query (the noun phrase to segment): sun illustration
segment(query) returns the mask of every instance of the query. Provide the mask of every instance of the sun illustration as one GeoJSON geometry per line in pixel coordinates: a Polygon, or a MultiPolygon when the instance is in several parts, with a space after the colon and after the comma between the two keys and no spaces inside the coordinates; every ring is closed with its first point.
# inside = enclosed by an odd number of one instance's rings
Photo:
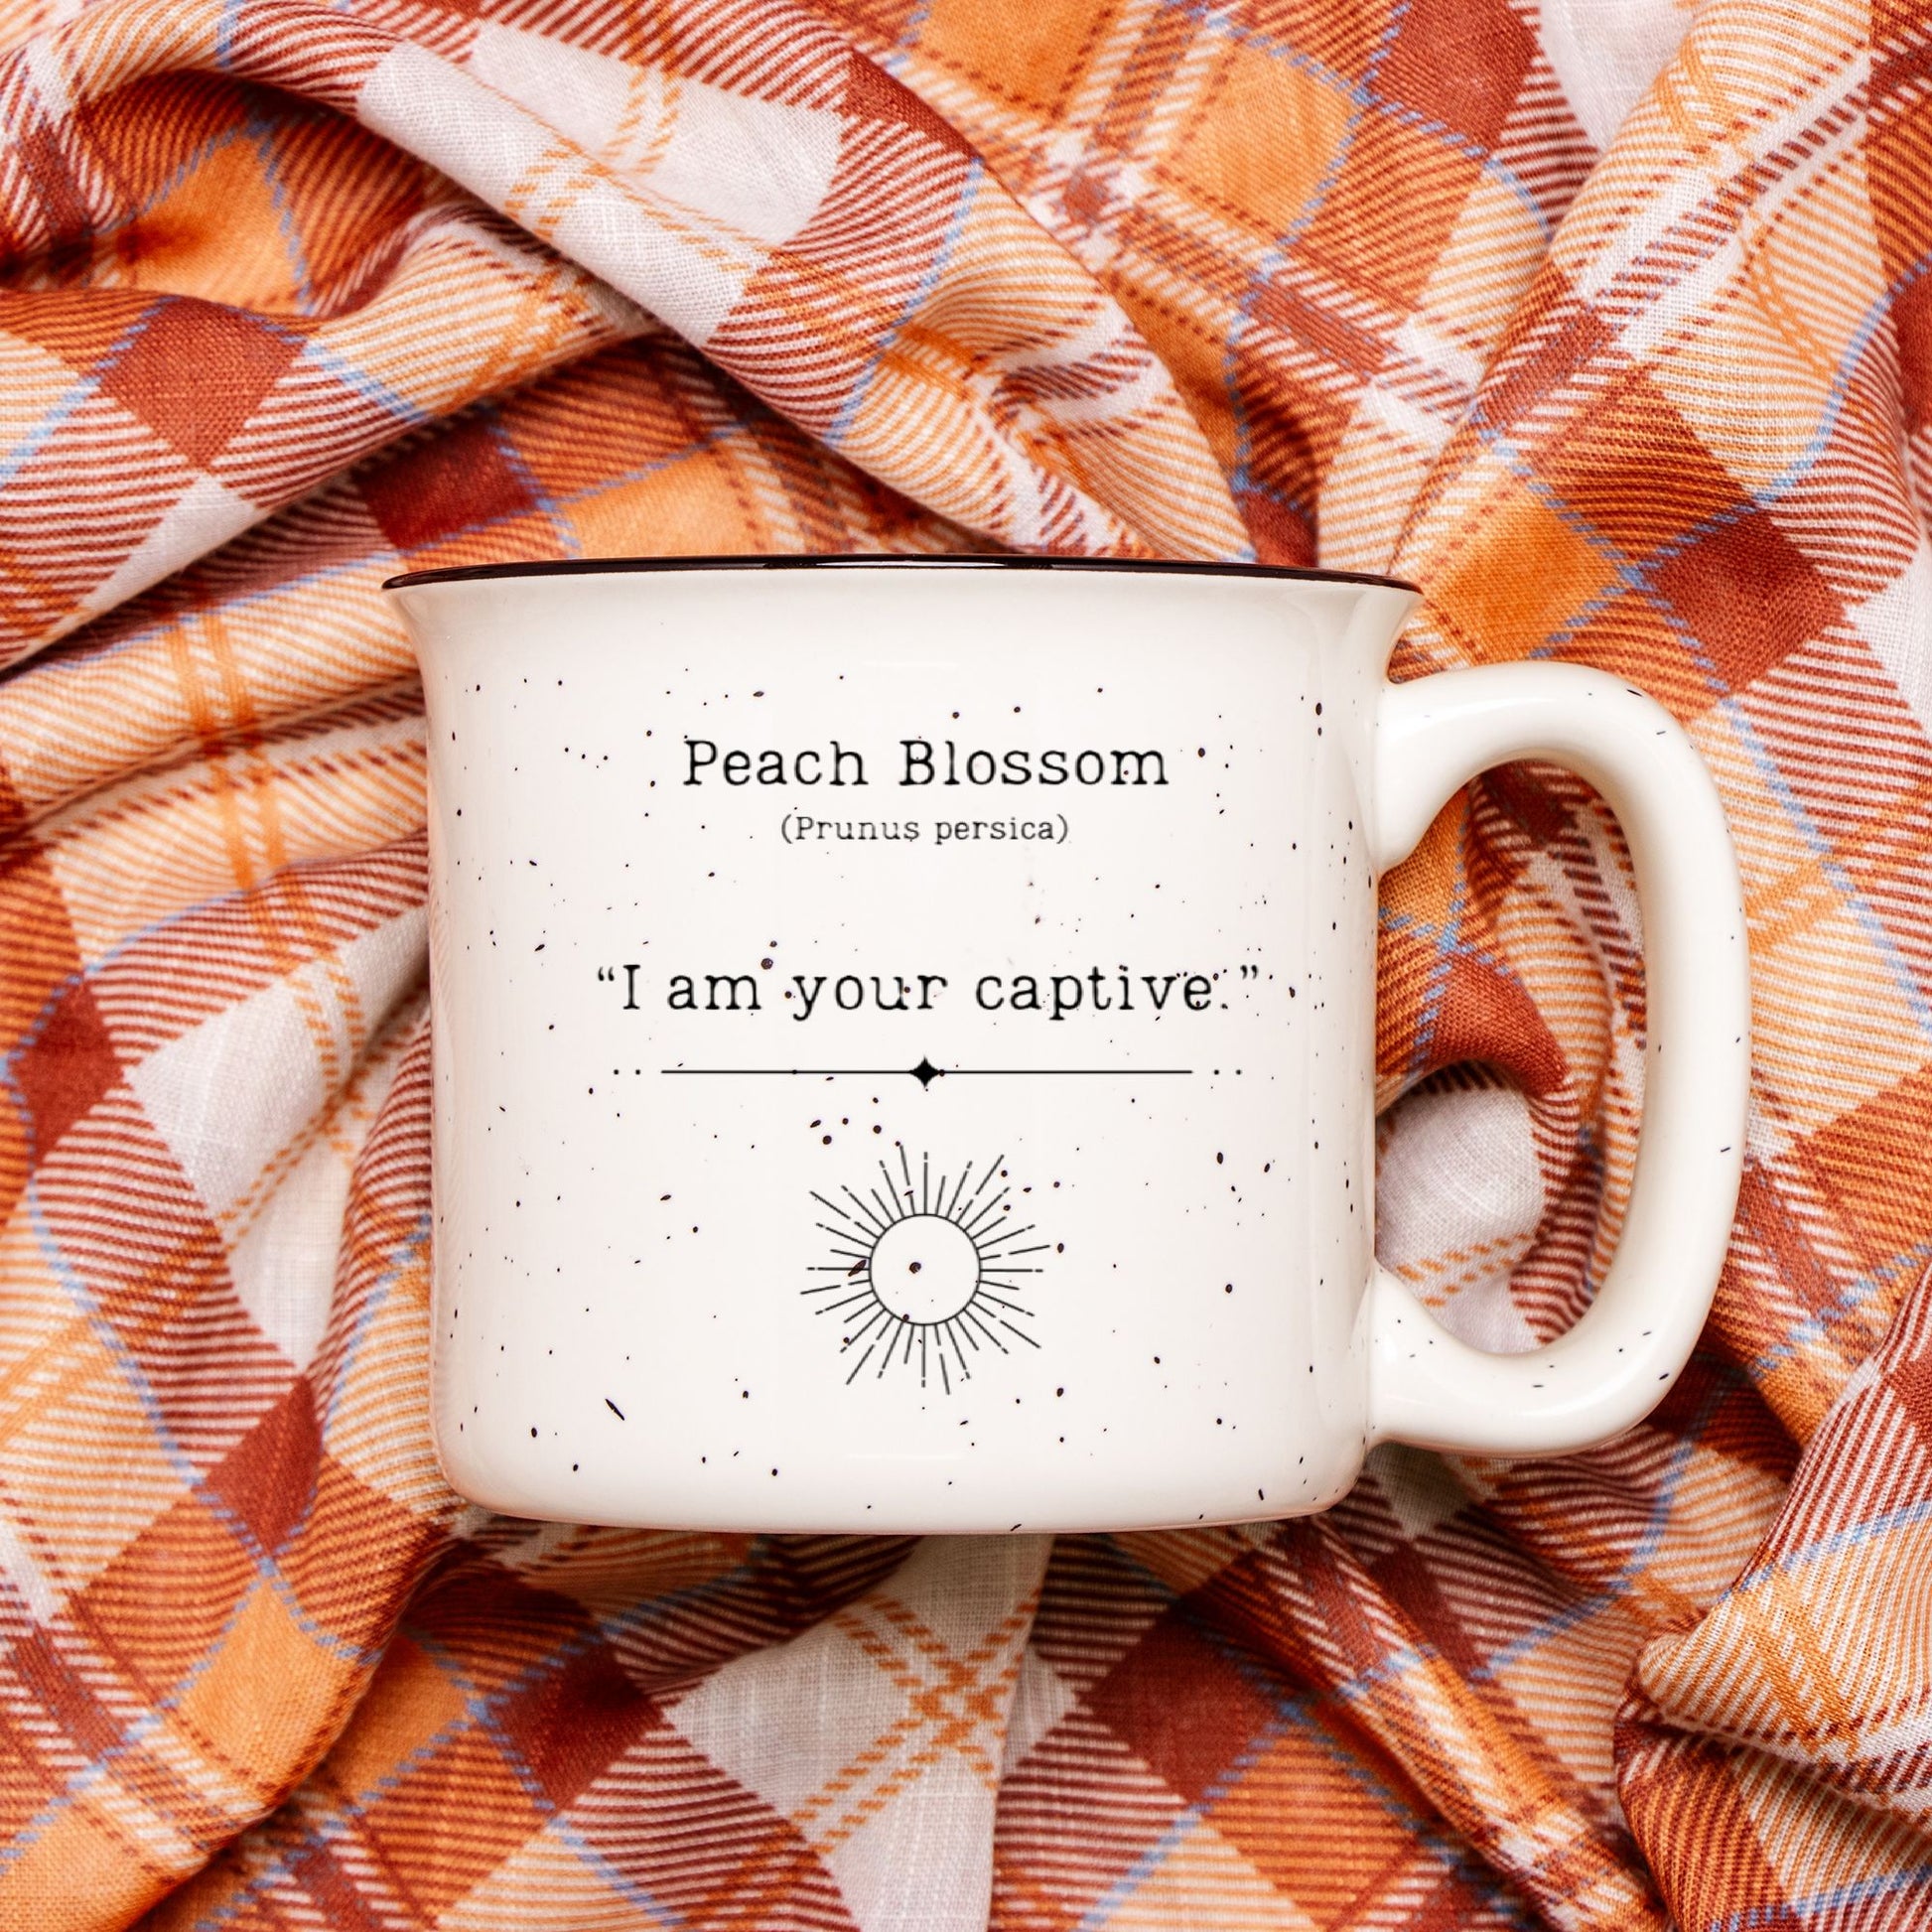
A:
{"type": "Polygon", "coordinates": [[[870,1366],[876,1378],[893,1369],[915,1371],[923,1388],[933,1376],[949,1394],[954,1381],[971,1379],[973,1362],[990,1350],[1009,1355],[1016,1340],[1035,1349],[1040,1345],[1024,1326],[1037,1317],[1018,1300],[1026,1278],[1042,1272],[1032,1259],[1048,1251],[1045,1241],[1019,1246],[1035,1225],[1013,1226],[1016,1213],[1000,1157],[979,1170],[971,1161],[955,1179],[932,1175],[929,1156],[922,1155],[916,1179],[902,1142],[897,1145],[898,1177],[883,1159],[878,1166],[884,1185],[843,1186],[844,1206],[814,1189],[811,1197],[834,1218],[815,1222],[832,1239],[831,1258],[811,1271],[829,1278],[801,1291],[838,1321],[841,1352],[853,1356],[848,1385],[870,1366]]]}

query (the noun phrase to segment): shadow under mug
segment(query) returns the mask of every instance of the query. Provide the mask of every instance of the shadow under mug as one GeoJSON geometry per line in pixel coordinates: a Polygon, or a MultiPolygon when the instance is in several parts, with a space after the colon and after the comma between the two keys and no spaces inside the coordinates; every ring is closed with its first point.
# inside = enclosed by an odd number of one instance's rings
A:
{"type": "Polygon", "coordinates": [[[1097,1530],[1291,1516],[1334,1503],[1378,1439],[1510,1456],[1580,1449],[1642,1419],[1685,1363],[1715,1292],[1740,1175],[1748,1072],[1746,944],[1737,869],[1711,778],[1675,721],[1616,677],[1543,662],[1464,670],[1390,686],[1384,666],[1416,594],[1400,582],[1304,571],[979,558],[749,559],[541,564],[420,573],[393,582],[422,665],[429,733],[434,1113],[433,1427],[444,1469],[466,1496],[522,1515],[601,1523],[830,1532],[1097,1530]],[[1647,944],[1646,1107],[1620,1244],[1587,1313],[1561,1338],[1522,1355],[1487,1354],[1453,1337],[1373,1256],[1376,884],[1471,774],[1525,757],[1561,761],[1599,788],[1627,835],[1647,944]]]}

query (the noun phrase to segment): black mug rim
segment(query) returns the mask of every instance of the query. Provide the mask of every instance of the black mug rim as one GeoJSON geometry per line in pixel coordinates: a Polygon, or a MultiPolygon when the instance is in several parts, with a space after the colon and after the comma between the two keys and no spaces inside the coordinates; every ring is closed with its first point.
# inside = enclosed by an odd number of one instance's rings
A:
{"type": "Polygon", "coordinates": [[[895,567],[1125,573],[1142,575],[1324,583],[1382,588],[1420,595],[1420,587],[1407,580],[1378,574],[1299,567],[1150,559],[1097,558],[961,552],[900,554],[887,553],[765,554],[533,560],[427,569],[395,575],[381,583],[384,591],[448,584],[568,576],[747,570],[866,569],[895,567]]]}

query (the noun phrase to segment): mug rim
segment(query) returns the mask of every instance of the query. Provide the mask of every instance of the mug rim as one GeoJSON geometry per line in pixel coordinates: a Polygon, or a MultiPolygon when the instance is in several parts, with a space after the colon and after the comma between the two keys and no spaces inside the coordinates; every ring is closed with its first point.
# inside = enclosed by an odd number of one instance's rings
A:
{"type": "Polygon", "coordinates": [[[1408,580],[1379,574],[1317,568],[1180,560],[1050,556],[1015,553],[864,553],[715,555],[532,560],[435,568],[403,573],[386,579],[379,588],[385,592],[441,584],[583,575],[646,574],[743,570],[866,569],[899,567],[1080,572],[1327,583],[1383,588],[1421,596],[1421,587],[1408,580]]]}

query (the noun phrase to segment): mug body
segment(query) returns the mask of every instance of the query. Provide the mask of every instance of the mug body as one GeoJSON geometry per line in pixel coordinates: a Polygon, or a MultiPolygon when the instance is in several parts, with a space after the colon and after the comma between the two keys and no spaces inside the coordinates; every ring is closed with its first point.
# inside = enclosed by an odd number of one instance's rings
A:
{"type": "Polygon", "coordinates": [[[432,1403],[439,1457],[465,1495],[528,1517],[720,1529],[878,1532],[1087,1530],[1277,1517],[1325,1507],[1353,1482],[1367,1427],[1362,1306],[1372,1267],[1374,893],[1362,800],[1384,656],[1411,599],[1403,587],[1305,574],[955,560],[745,561],[433,572],[399,585],[424,673],[429,741],[435,1188],[432,1403]]]}

